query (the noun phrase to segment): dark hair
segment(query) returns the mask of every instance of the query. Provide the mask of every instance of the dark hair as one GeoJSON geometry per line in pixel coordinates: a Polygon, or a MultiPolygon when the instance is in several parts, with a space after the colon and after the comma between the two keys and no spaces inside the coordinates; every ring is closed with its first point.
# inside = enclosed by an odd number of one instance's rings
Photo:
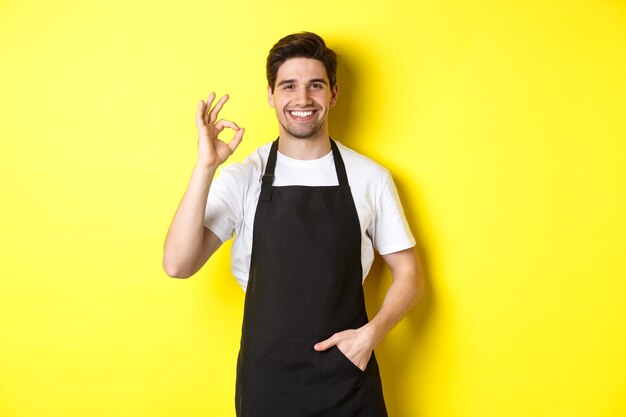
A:
{"type": "Polygon", "coordinates": [[[337,57],[335,52],[331,49],[327,47],[323,39],[317,34],[310,32],[301,32],[288,35],[279,40],[271,49],[267,58],[266,67],[266,72],[268,83],[273,93],[279,67],[288,59],[300,57],[315,59],[321,61],[325,66],[330,85],[330,87],[334,87],[336,80],[337,57]]]}

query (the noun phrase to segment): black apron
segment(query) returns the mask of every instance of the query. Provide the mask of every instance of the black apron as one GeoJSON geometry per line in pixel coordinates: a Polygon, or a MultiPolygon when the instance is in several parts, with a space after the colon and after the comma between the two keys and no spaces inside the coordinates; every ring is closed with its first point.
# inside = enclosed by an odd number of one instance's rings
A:
{"type": "Polygon", "coordinates": [[[362,278],[360,223],[348,182],[344,164],[336,144],[330,139],[339,186],[272,186],[278,146],[277,138],[271,146],[254,221],[250,274],[246,290],[241,342],[237,364],[236,411],[238,417],[387,417],[377,361],[373,352],[365,371],[361,371],[335,346],[323,352],[314,351],[314,344],[326,339],[336,332],[360,327],[368,322],[363,295],[362,278]]]}

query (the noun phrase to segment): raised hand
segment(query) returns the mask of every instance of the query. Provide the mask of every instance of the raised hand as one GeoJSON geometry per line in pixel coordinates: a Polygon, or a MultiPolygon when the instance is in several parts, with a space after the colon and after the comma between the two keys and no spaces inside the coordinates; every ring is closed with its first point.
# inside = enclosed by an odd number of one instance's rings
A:
{"type": "Polygon", "coordinates": [[[201,99],[196,114],[196,121],[198,132],[198,165],[215,168],[219,165],[225,162],[241,142],[244,132],[244,128],[240,128],[237,124],[232,121],[221,119],[216,122],[218,115],[224,104],[228,100],[229,96],[225,95],[219,100],[215,106],[211,109],[216,96],[215,93],[211,92],[206,103],[201,99]],[[232,139],[227,143],[217,137],[225,128],[230,128],[236,132],[232,139]]]}

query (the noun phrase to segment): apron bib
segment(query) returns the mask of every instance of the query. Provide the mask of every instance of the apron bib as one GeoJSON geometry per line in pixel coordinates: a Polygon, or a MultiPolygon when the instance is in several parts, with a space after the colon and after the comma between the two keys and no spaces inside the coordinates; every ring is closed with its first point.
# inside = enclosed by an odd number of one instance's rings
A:
{"type": "Polygon", "coordinates": [[[237,363],[236,412],[239,417],[387,417],[377,361],[373,351],[365,371],[361,371],[335,346],[323,352],[314,351],[313,345],[339,331],[361,327],[368,322],[362,287],[361,240],[360,224],[348,182],[344,164],[336,144],[330,140],[339,186],[272,186],[278,147],[277,138],[271,146],[254,221],[250,273],[246,291],[240,350],[237,363]]]}

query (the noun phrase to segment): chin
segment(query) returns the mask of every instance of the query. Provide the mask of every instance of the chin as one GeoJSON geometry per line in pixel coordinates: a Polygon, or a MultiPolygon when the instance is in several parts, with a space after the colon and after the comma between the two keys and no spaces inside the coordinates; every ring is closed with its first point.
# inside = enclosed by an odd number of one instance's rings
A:
{"type": "Polygon", "coordinates": [[[291,135],[293,137],[299,139],[310,139],[314,138],[318,135],[322,128],[322,126],[320,126],[316,128],[317,129],[301,132],[295,131],[292,129],[285,129],[285,131],[291,135]]]}

